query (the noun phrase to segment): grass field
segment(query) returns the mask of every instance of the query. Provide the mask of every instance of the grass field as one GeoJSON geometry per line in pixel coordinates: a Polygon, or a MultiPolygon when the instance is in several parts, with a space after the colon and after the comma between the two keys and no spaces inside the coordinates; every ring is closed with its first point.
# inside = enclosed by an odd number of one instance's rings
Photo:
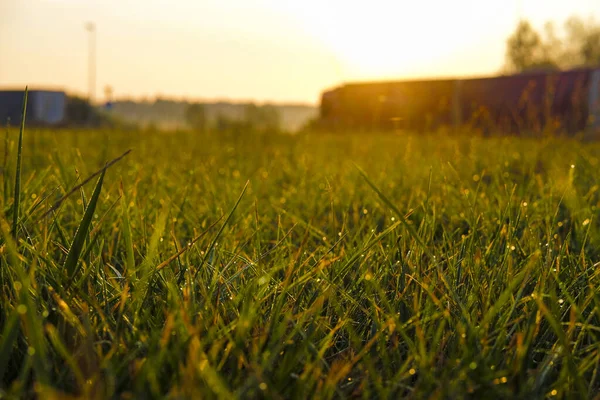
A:
{"type": "Polygon", "coordinates": [[[1,302],[0,372],[3,397],[61,398],[67,394],[87,398],[332,398],[349,397],[382,398],[499,398],[594,397],[600,388],[600,221],[596,218],[600,204],[600,144],[583,144],[573,140],[458,137],[372,134],[275,136],[243,136],[237,140],[180,132],[37,131],[25,128],[18,202],[14,202],[18,153],[18,131],[11,131],[0,155],[4,159],[0,258],[1,302]],[[81,181],[129,149],[133,151],[50,210],[52,205],[81,181]]]}

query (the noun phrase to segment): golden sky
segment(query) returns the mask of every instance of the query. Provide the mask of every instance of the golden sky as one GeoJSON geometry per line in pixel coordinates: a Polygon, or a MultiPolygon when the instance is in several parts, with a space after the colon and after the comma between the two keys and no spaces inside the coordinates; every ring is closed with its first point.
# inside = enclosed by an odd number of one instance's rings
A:
{"type": "Polygon", "coordinates": [[[528,18],[539,29],[549,19],[561,24],[571,14],[600,17],[600,2],[596,0],[508,0],[501,1],[471,0],[434,1],[372,0],[9,0],[0,0],[0,87],[56,87],[83,94],[87,93],[87,66],[88,36],[84,28],[87,21],[94,21],[97,32],[97,98],[102,99],[105,85],[113,86],[116,97],[132,96],[136,98],[162,96],[175,98],[291,101],[317,103],[321,91],[345,81],[373,79],[494,74],[499,71],[504,61],[505,39],[513,31],[519,17],[528,18]]]}

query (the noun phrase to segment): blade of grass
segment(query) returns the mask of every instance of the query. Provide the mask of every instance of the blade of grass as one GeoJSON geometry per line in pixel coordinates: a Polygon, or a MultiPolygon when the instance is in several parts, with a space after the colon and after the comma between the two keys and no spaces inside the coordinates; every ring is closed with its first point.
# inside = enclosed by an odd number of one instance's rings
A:
{"type": "Polygon", "coordinates": [[[206,252],[198,268],[194,274],[194,279],[196,276],[200,269],[205,263],[211,253],[224,229],[227,225],[231,219],[234,213],[242,199],[246,191],[250,181],[247,181],[241,193],[234,206],[227,217],[225,221],[215,236],[209,247],[206,252]]]}
{"type": "Polygon", "coordinates": [[[3,173],[3,178],[4,188],[3,186],[4,194],[4,199],[9,198],[9,190],[8,167],[9,145],[9,137],[10,117],[7,122],[6,133],[5,131],[4,152],[3,165],[2,169],[3,173]]]}
{"type": "Polygon", "coordinates": [[[22,114],[22,118],[20,127],[17,151],[17,161],[15,177],[13,212],[13,217],[12,232],[15,238],[17,237],[17,229],[20,209],[21,181],[23,135],[25,126],[26,112],[28,96],[28,88],[26,86],[23,101],[22,114]]]}
{"type": "Polygon", "coordinates": [[[369,178],[365,172],[357,165],[355,163],[355,166],[361,175],[367,183],[375,192],[379,197],[397,216],[399,220],[404,226],[416,242],[421,246],[423,250],[428,256],[432,256],[430,251],[422,239],[418,234],[412,225],[408,223],[404,215],[377,187],[369,178]]]}
{"type": "Polygon", "coordinates": [[[4,382],[3,377],[11,355],[13,347],[19,332],[19,318],[17,310],[14,309],[5,323],[0,340],[0,382],[4,382]]]}
{"type": "Polygon", "coordinates": [[[166,260],[159,264],[156,268],[157,271],[162,269],[165,267],[185,252],[190,249],[191,249],[192,245],[196,243],[200,239],[206,235],[222,218],[222,217],[213,223],[205,230],[197,236],[194,239],[181,249],[166,260]]]}
{"type": "MultiPolygon", "coordinates": [[[[156,270],[154,268],[158,260],[159,252],[159,242],[165,229],[168,212],[168,207],[165,205],[157,217],[154,226],[154,230],[146,249],[146,256],[138,268],[134,271],[136,280],[132,283],[134,288],[131,299],[131,303],[137,315],[142,308],[144,302],[148,295],[150,284],[156,270]]],[[[133,274],[129,277],[133,279],[133,274]]]]}
{"type": "Polygon", "coordinates": [[[109,162],[102,168],[92,174],[88,177],[82,182],[74,187],[67,193],[53,204],[39,219],[42,219],[60,206],[65,199],[69,197],[76,192],[82,187],[89,182],[95,177],[101,174],[104,174],[106,170],[126,156],[133,150],[129,149],[120,156],[114,159],[109,162]]]}
{"type": "Polygon", "coordinates": [[[88,232],[97,204],[98,199],[100,194],[106,169],[103,169],[96,185],[88,206],[86,207],[84,215],[78,227],[68,253],[64,264],[64,268],[71,279],[77,271],[78,261],[86,239],[88,232]]]}
{"type": "Polygon", "coordinates": [[[121,195],[122,220],[123,228],[123,236],[125,244],[126,257],[125,259],[126,271],[126,275],[133,274],[135,270],[135,259],[130,220],[129,215],[128,204],[126,196],[124,194],[123,188],[121,182],[121,189],[120,187],[121,195]]]}

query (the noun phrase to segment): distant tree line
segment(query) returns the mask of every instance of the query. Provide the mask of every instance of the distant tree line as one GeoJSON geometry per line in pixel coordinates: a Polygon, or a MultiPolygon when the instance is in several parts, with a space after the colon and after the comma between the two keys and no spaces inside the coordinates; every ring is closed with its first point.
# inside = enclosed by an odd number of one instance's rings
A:
{"type": "Polygon", "coordinates": [[[600,25],[592,18],[585,20],[575,16],[570,18],[564,23],[563,30],[560,35],[554,22],[547,22],[541,33],[535,30],[527,19],[520,21],[515,31],[507,40],[506,59],[506,69],[510,72],[521,72],[535,70],[545,70],[549,71],[569,68],[593,66],[600,65],[600,25]]]}
{"type": "Polygon", "coordinates": [[[224,130],[238,129],[242,126],[259,125],[258,130],[264,130],[265,125],[269,131],[273,129],[273,122],[277,120],[278,129],[285,131],[294,132],[299,130],[319,114],[317,107],[308,104],[292,103],[251,104],[253,102],[234,102],[225,100],[211,101],[191,101],[184,99],[170,99],[158,97],[154,100],[143,99],[137,100],[127,99],[115,100],[108,113],[125,121],[144,127],[153,127],[166,130],[192,128],[196,130],[213,130],[217,128],[224,130]],[[257,125],[257,120],[261,121],[257,125]]]}
{"type": "Polygon", "coordinates": [[[251,132],[263,134],[274,133],[281,131],[281,118],[279,110],[275,107],[271,105],[258,105],[251,103],[244,106],[243,114],[241,118],[235,118],[221,114],[217,116],[215,120],[211,122],[208,118],[205,106],[201,103],[191,103],[186,107],[185,114],[185,118],[186,122],[190,128],[196,131],[203,132],[209,130],[223,133],[234,134],[240,134],[246,132],[251,132]]]}

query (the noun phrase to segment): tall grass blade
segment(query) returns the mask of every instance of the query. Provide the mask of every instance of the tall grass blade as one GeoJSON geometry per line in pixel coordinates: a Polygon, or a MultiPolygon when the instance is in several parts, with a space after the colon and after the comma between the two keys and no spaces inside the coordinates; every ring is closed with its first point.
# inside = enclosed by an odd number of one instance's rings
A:
{"type": "Polygon", "coordinates": [[[357,165],[355,166],[361,175],[367,183],[375,192],[384,203],[395,213],[399,220],[404,226],[416,242],[422,247],[424,252],[431,257],[431,253],[423,240],[419,235],[413,226],[408,223],[404,215],[378,188],[370,179],[364,171],[357,165]]]}
{"type": "Polygon", "coordinates": [[[204,256],[199,266],[194,275],[195,278],[200,269],[205,263],[211,253],[224,229],[228,224],[242,199],[246,191],[250,181],[247,181],[233,208],[232,209],[221,227],[215,236],[204,256]]]}
{"type": "Polygon", "coordinates": [[[67,193],[55,202],[39,219],[42,219],[49,214],[58,208],[66,198],[70,197],[74,193],[89,182],[95,177],[101,174],[104,174],[106,170],[126,156],[133,150],[129,149],[120,156],[114,159],[109,162],[102,168],[95,172],[89,176],[82,182],[74,187],[67,193]]]}
{"type": "Polygon", "coordinates": [[[77,271],[78,261],[86,239],[97,204],[106,170],[104,168],[96,184],[94,191],[80,223],[70,247],[64,264],[64,268],[71,279],[77,271]]]}
{"type": "Polygon", "coordinates": [[[13,211],[13,215],[12,232],[15,238],[17,236],[17,227],[19,218],[20,206],[21,184],[22,153],[23,143],[23,135],[25,126],[26,112],[28,96],[28,88],[26,86],[23,101],[22,112],[22,116],[19,135],[17,151],[17,161],[15,179],[13,211]]]}
{"type": "MultiPolygon", "coordinates": [[[[164,232],[168,215],[168,209],[166,205],[157,217],[152,235],[146,249],[146,256],[135,272],[134,291],[132,295],[132,304],[136,314],[140,311],[148,293],[148,288],[156,271],[155,266],[158,261],[159,251],[159,241],[164,232]]],[[[134,278],[132,273],[129,278],[134,278]]]]}
{"type": "Polygon", "coordinates": [[[4,374],[8,365],[14,344],[17,338],[19,330],[19,317],[16,309],[15,308],[5,322],[4,328],[2,331],[2,335],[0,339],[0,382],[4,382],[3,380],[4,374]]]}
{"type": "Polygon", "coordinates": [[[122,192],[121,197],[122,220],[123,226],[123,235],[125,247],[126,255],[125,261],[126,269],[126,275],[134,273],[135,269],[135,259],[131,227],[129,215],[128,205],[126,197],[122,192]]]}

